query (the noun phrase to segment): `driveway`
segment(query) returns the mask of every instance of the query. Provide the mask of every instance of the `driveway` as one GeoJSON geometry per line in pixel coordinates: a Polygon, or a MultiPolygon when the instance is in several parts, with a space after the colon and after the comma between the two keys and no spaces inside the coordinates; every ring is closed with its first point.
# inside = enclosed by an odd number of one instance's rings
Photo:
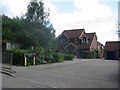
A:
{"type": "MultiPolygon", "coordinates": [[[[118,61],[113,60],[109,60],[93,59],[94,60],[90,59],[91,60],[87,59],[83,60],[79,59],[75,59],[74,61],[67,61],[62,63],[58,63],[42,65],[33,66],[23,67],[18,67],[14,66],[13,69],[14,70],[16,71],[15,75],[20,79],[28,81],[31,83],[37,84],[41,84],[41,87],[62,88],[117,88],[118,86],[118,61]]],[[[5,83],[9,83],[4,79],[3,77],[3,82],[5,83]]],[[[5,85],[2,86],[6,87],[5,85]]],[[[15,80],[11,81],[14,82],[14,81],[15,80]]],[[[34,86],[33,89],[35,86],[34,84],[34,86]]]]}

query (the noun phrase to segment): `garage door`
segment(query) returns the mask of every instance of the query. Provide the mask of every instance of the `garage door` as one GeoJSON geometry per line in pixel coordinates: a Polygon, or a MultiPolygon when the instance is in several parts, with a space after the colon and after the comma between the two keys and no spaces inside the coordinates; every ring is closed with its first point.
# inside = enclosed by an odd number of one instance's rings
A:
{"type": "Polygon", "coordinates": [[[107,51],[107,59],[115,59],[115,51],[107,51]]]}

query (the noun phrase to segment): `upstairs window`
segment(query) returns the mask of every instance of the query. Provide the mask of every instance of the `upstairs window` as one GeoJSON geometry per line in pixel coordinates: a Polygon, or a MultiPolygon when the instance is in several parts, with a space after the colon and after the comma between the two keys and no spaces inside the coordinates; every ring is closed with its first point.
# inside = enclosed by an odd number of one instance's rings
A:
{"type": "Polygon", "coordinates": [[[82,39],[82,43],[88,43],[88,38],[87,37],[83,37],[82,39]]]}

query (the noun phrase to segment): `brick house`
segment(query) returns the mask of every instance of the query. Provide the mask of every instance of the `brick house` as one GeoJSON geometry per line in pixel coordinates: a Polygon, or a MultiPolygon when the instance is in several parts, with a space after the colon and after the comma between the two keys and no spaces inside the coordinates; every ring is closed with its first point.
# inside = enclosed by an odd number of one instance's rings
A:
{"type": "Polygon", "coordinates": [[[105,51],[104,55],[105,53],[105,59],[115,59],[113,60],[118,59],[120,59],[120,41],[107,41],[105,45],[104,53],[105,51]]]}
{"type": "Polygon", "coordinates": [[[86,33],[84,29],[75,29],[71,30],[64,30],[62,33],[58,38],[58,51],[63,53],[67,53],[76,55],[78,58],[82,58],[82,53],[88,51],[93,51],[98,50],[98,45],[96,33],[86,33]]]}

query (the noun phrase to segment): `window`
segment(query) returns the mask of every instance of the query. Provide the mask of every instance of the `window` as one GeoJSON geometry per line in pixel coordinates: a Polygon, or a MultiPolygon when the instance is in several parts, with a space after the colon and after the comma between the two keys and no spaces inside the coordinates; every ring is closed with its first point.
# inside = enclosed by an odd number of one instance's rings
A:
{"type": "Polygon", "coordinates": [[[87,37],[83,37],[82,39],[82,43],[88,43],[88,38],[87,37]]]}

